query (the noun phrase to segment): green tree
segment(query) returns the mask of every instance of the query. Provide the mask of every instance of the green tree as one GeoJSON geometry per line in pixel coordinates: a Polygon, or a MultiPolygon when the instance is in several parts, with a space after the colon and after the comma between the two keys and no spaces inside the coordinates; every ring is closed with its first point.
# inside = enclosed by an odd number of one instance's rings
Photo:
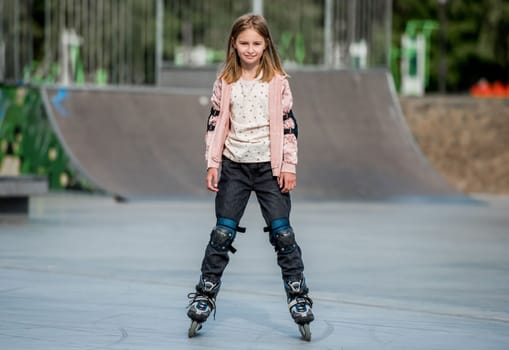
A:
{"type": "Polygon", "coordinates": [[[448,78],[448,82],[459,89],[466,89],[483,77],[491,81],[498,80],[509,82],[509,1],[497,0],[470,1],[452,0],[448,9],[450,20],[448,27],[448,48],[451,64],[454,68],[448,78]]]}
{"type": "MultiPolygon", "coordinates": [[[[447,85],[448,91],[465,91],[480,79],[485,78],[491,81],[498,80],[509,82],[509,0],[449,0],[446,5],[446,14],[447,18],[446,29],[446,54],[448,70],[447,79],[447,85]]],[[[401,35],[405,29],[406,21],[413,19],[431,19],[439,21],[438,15],[440,6],[438,0],[394,0],[393,15],[393,45],[399,48],[401,35]]],[[[438,82],[439,54],[439,40],[438,31],[431,36],[430,90],[437,90],[438,82]]]]}

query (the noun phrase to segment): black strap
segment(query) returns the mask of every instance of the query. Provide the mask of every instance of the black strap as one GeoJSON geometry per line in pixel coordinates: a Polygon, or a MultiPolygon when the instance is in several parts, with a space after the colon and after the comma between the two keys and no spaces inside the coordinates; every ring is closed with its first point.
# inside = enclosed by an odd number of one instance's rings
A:
{"type": "Polygon", "coordinates": [[[214,116],[218,116],[220,113],[220,111],[213,108],[211,108],[207,123],[207,131],[214,131],[215,129],[215,124],[214,126],[211,122],[210,124],[210,119],[214,116]]]}
{"type": "Polygon", "coordinates": [[[285,120],[292,119],[294,123],[294,128],[288,128],[284,129],[284,135],[291,134],[295,135],[296,138],[298,138],[298,126],[296,118],[295,118],[292,110],[290,110],[285,114],[283,116],[283,120],[285,120]]]}
{"type": "MultiPolygon", "coordinates": [[[[238,232],[244,233],[246,232],[246,228],[244,227],[237,226],[235,229],[237,233],[238,232]]],[[[235,254],[237,250],[237,249],[233,247],[234,246],[230,244],[229,249],[229,251],[233,254],[235,254]]]]}
{"type": "Polygon", "coordinates": [[[289,112],[283,115],[283,120],[286,120],[291,118],[295,118],[293,114],[293,112],[291,109],[289,112]]]}
{"type": "Polygon", "coordinates": [[[216,219],[216,225],[222,226],[226,227],[230,229],[234,229],[237,232],[245,233],[247,228],[238,226],[237,222],[234,220],[227,218],[221,217],[216,219]]]}

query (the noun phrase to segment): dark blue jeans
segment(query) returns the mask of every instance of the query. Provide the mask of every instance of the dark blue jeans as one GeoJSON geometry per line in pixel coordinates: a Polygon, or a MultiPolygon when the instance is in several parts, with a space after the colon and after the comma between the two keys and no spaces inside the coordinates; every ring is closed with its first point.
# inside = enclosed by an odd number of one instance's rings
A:
{"type": "MultiPolygon", "coordinates": [[[[289,219],[291,207],[290,194],[281,192],[277,182],[277,178],[273,176],[270,162],[258,163],[237,163],[223,157],[221,174],[218,186],[219,190],[216,195],[215,205],[217,218],[225,218],[233,220],[238,224],[242,217],[248,202],[251,192],[255,192],[260,205],[263,217],[267,226],[270,226],[271,222],[277,219],[289,219]]],[[[214,282],[219,281],[229,261],[229,252],[215,248],[209,243],[206,249],[201,270],[203,277],[214,282]]],[[[296,249],[289,253],[277,252],[277,262],[281,269],[283,280],[302,279],[304,269],[300,247],[297,245],[296,249]]]]}

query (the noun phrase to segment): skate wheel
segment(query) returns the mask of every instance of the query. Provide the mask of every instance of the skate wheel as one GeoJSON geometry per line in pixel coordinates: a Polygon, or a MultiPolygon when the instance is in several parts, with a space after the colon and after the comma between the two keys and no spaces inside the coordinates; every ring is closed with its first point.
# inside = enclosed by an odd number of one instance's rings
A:
{"type": "Polygon", "coordinates": [[[196,321],[192,321],[188,331],[188,337],[190,338],[195,337],[198,333],[198,332],[202,327],[201,323],[199,323],[196,321]]]}
{"type": "Polygon", "coordinates": [[[309,323],[304,324],[300,325],[299,326],[299,330],[302,336],[302,339],[306,341],[310,341],[311,339],[311,333],[309,323]]]}

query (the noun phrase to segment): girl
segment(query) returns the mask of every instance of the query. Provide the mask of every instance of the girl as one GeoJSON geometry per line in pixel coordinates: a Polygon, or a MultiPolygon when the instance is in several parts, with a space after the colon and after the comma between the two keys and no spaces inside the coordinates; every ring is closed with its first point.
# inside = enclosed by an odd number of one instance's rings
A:
{"type": "Polygon", "coordinates": [[[236,252],[232,245],[237,232],[245,230],[238,226],[252,191],[256,193],[269,234],[269,238],[277,253],[277,262],[281,269],[290,312],[306,340],[310,340],[309,323],[314,320],[311,301],[303,274],[304,268],[300,249],[295,240],[295,236],[289,221],[291,203],[289,192],[296,187],[297,139],[298,133],[297,124],[292,112],[292,96],[286,74],[282,67],[265,19],[258,15],[243,15],[234,22],[229,39],[225,66],[214,84],[211,100],[212,106],[207,126],[206,143],[207,168],[206,185],[209,190],[216,193],[215,207],[217,222],[211,233],[201,268],[201,276],[195,292],[188,295],[191,300],[187,315],[192,321],[188,336],[193,337],[215,308],[215,302],[221,283],[222,274],[229,261],[229,252],[236,252]],[[221,167],[221,178],[217,175],[221,167]]]}

